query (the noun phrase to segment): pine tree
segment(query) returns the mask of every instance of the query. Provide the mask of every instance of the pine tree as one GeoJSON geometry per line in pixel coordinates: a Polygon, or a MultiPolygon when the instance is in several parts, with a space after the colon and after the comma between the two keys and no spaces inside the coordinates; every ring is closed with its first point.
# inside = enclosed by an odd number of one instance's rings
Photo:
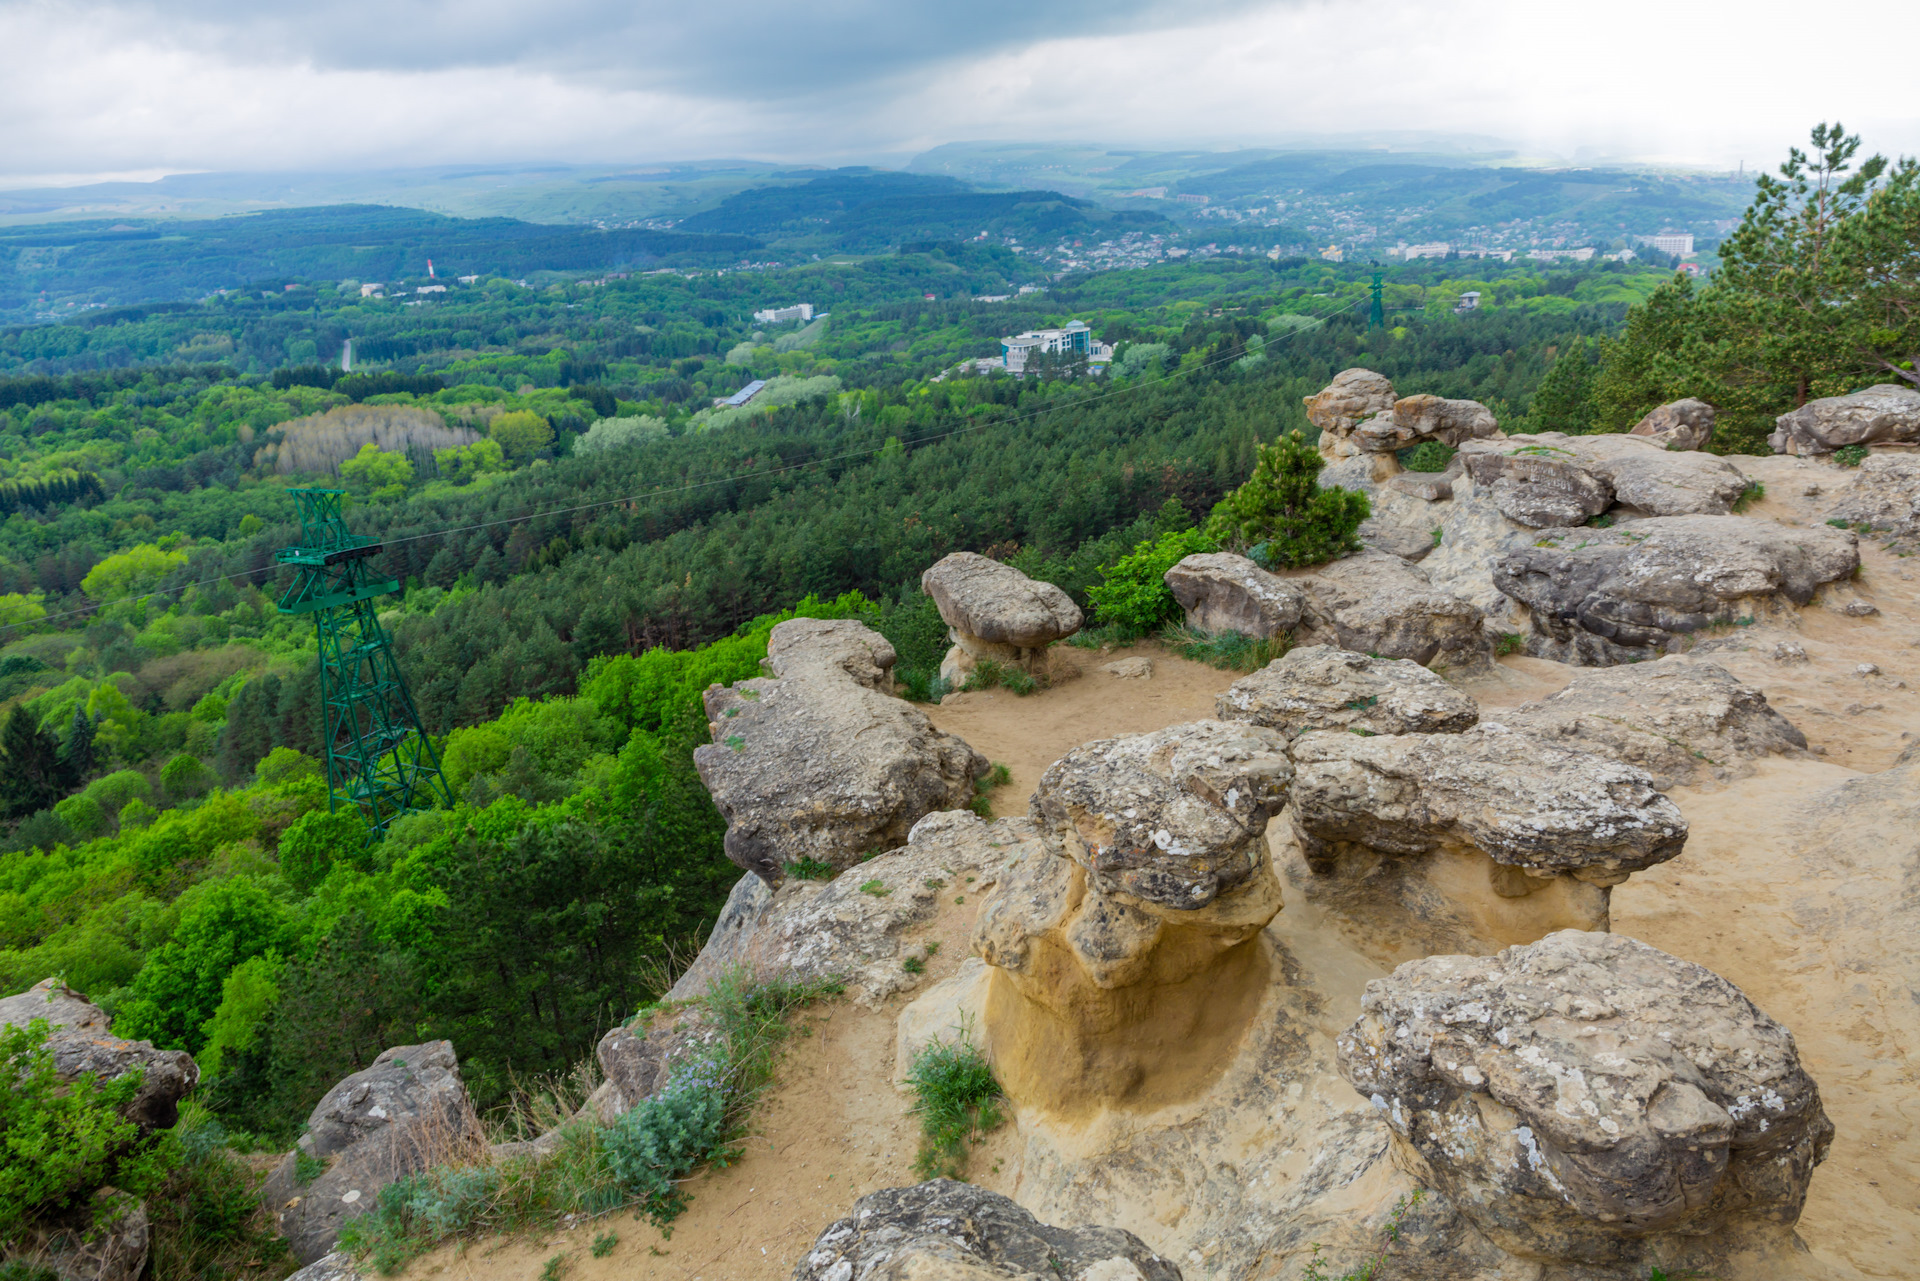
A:
{"type": "Polygon", "coordinates": [[[1575,338],[1569,342],[1549,369],[1532,399],[1528,427],[1534,431],[1555,431],[1571,434],[1584,434],[1594,429],[1595,420],[1594,385],[1595,377],[1585,341],[1575,338]]]}
{"type": "Polygon", "coordinates": [[[54,735],[39,728],[33,716],[24,706],[16,705],[0,733],[0,799],[9,817],[25,816],[52,806],[62,795],[63,773],[59,741],[54,735]]]}
{"type": "Polygon", "coordinates": [[[1319,564],[1361,550],[1356,528],[1370,515],[1370,503],[1363,493],[1338,488],[1322,491],[1316,478],[1326,461],[1297,431],[1282,435],[1274,444],[1260,447],[1255,467],[1247,482],[1228,495],[1215,507],[1206,531],[1224,546],[1251,549],[1264,546],[1260,559],[1272,567],[1301,567],[1319,564]]]}

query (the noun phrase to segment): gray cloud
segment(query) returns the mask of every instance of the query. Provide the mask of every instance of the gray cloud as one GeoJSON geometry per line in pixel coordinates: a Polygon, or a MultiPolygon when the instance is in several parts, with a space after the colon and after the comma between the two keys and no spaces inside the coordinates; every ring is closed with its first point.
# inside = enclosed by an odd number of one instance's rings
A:
{"type": "MultiPolygon", "coordinates": [[[[107,0],[94,10],[108,24],[130,24],[233,57],[299,60],[326,70],[428,71],[488,67],[557,72],[610,87],[667,90],[696,97],[754,101],[806,98],[841,99],[874,85],[901,83],[934,67],[1073,35],[1129,33],[1192,22],[1193,9],[1165,0],[973,0],[964,6],[916,4],[911,0],[731,0],[689,4],[650,0],[424,0],[323,0],[295,7],[248,0],[107,0]]],[[[1209,20],[1256,6],[1262,0],[1229,0],[1206,13],[1209,20]]]]}

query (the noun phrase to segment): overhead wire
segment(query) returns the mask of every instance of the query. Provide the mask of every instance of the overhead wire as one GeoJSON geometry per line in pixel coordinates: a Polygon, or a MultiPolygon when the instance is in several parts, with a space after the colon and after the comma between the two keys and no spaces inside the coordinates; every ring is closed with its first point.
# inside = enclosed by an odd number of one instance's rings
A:
{"type": "MultiPolygon", "coordinates": [[[[801,461],[770,469],[754,469],[673,487],[652,489],[643,493],[565,507],[553,508],[467,525],[446,527],[395,539],[381,539],[382,548],[562,515],[676,495],[739,481],[779,475],[880,453],[884,444],[801,461]]],[[[1027,413],[999,418],[901,442],[904,448],[917,448],[946,439],[985,430],[1015,426],[1065,408],[1075,408],[1142,391],[1244,358],[1244,352],[1165,372],[1161,377],[1132,383],[1061,404],[1049,404],[1027,413]]],[[[280,567],[277,563],[257,569],[153,589],[149,592],[111,599],[21,622],[0,624],[0,632],[98,611],[112,605],[135,602],[226,582],[241,582],[258,575],[276,572],[280,567]]],[[[1364,294],[1343,306],[1311,318],[1314,324],[1292,330],[1273,341],[1283,341],[1316,328],[1368,300],[1364,294]]]]}

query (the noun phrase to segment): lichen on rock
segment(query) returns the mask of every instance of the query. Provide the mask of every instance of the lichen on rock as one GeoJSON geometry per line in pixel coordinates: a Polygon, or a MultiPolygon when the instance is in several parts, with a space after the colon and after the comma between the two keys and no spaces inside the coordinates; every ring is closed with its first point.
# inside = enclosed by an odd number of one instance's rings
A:
{"type": "Polygon", "coordinates": [[[1741,1232],[1789,1229],[1799,1216],[1813,1167],[1825,1158],[1833,1130],[1789,1033],[1713,972],[1628,938],[1566,930],[1491,957],[1438,956],[1410,962],[1368,985],[1359,1020],[1338,1040],[1340,1072],[1387,1120],[1408,1161],[1496,1243],[1519,1257],[1548,1263],[1645,1266],[1721,1262],[1741,1232]]]}

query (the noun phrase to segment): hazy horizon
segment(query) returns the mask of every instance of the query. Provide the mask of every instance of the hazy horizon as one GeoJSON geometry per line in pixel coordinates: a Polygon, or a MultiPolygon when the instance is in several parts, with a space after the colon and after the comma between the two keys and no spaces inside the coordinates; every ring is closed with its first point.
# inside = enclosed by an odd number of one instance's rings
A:
{"type": "MultiPolygon", "coordinates": [[[[12,126],[0,148],[0,185],[13,189],[198,173],[346,172],[463,165],[670,163],[729,156],[787,164],[903,166],[911,157],[949,142],[1084,140],[1118,148],[1225,150],[1365,135],[1475,136],[1538,164],[1642,163],[1715,170],[1773,168],[1815,121],[1839,119],[1877,151],[1920,151],[1920,106],[1899,76],[1846,74],[1842,44],[1811,65],[1805,11],[1716,2],[1683,10],[1637,0],[1601,9],[1544,11],[1509,0],[1467,0],[1435,8],[1400,0],[1230,0],[1201,14],[1158,0],[1063,0],[1045,9],[988,0],[961,9],[887,6],[859,0],[813,9],[748,0],[726,8],[565,0],[537,7],[492,0],[324,0],[293,15],[225,0],[3,0],[0,34],[21,56],[0,97],[12,126]]],[[[1879,48],[1908,47],[1920,33],[1920,10],[1882,0],[1840,0],[1823,10],[1820,32],[1858,33],[1879,48]]]]}

